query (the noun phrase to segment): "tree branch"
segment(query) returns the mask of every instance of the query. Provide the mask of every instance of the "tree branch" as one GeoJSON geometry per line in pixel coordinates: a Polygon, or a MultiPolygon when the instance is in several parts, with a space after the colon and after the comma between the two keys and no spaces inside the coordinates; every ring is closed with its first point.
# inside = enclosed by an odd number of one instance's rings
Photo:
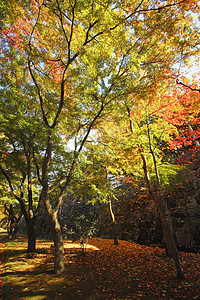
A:
{"type": "Polygon", "coordinates": [[[43,119],[45,123],[49,128],[50,126],[46,117],[44,109],[44,105],[43,98],[40,91],[40,88],[34,75],[31,67],[31,62],[29,58],[28,56],[28,66],[31,77],[37,89],[40,102],[40,104],[42,112],[43,119]]]}
{"type": "Polygon", "coordinates": [[[18,200],[17,198],[19,198],[15,195],[14,191],[14,188],[13,187],[10,179],[8,175],[1,165],[0,164],[0,169],[7,181],[9,185],[11,191],[14,197],[18,200]]]}
{"type": "Polygon", "coordinates": [[[39,167],[37,163],[37,161],[35,155],[35,150],[33,146],[32,148],[33,158],[36,169],[38,179],[41,185],[42,181],[42,179],[41,179],[39,167]]]}
{"type": "Polygon", "coordinates": [[[177,79],[176,82],[178,84],[188,88],[193,91],[196,91],[200,92],[200,89],[194,88],[193,88],[190,86],[183,83],[177,79]]]}
{"type": "Polygon", "coordinates": [[[9,176],[8,175],[1,165],[0,164],[0,169],[7,181],[9,185],[11,192],[15,198],[20,204],[21,210],[24,216],[26,221],[28,221],[28,217],[24,203],[23,198],[23,185],[25,181],[26,177],[26,175],[23,175],[22,181],[20,187],[20,197],[19,197],[15,194],[14,189],[9,176]]]}

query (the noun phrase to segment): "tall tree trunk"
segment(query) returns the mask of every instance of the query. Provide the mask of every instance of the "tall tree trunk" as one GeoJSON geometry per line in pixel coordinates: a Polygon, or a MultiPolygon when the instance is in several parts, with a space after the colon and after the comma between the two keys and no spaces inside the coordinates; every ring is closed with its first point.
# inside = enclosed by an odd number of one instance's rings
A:
{"type": "Polygon", "coordinates": [[[177,273],[177,278],[179,279],[183,279],[185,278],[180,265],[178,251],[176,245],[171,222],[171,219],[167,210],[164,212],[164,216],[162,218],[163,230],[164,234],[164,241],[166,244],[167,250],[170,255],[173,259],[176,267],[177,273]]]}
{"type": "Polygon", "coordinates": [[[174,261],[177,272],[177,278],[180,279],[184,279],[185,277],[181,268],[178,253],[176,246],[172,228],[171,220],[167,207],[168,206],[162,202],[164,201],[161,201],[160,197],[157,196],[152,187],[149,180],[146,160],[144,156],[141,151],[141,157],[143,161],[143,167],[145,180],[148,192],[151,198],[154,202],[158,208],[161,217],[163,228],[163,233],[168,252],[170,253],[174,261]]]}
{"type": "MultiPolygon", "coordinates": [[[[148,107],[146,107],[146,117],[147,129],[149,144],[150,152],[152,156],[155,170],[158,189],[158,196],[152,189],[152,197],[153,196],[152,200],[157,203],[158,208],[159,208],[163,226],[163,238],[167,248],[167,252],[174,260],[177,272],[177,278],[182,279],[184,279],[184,275],[181,268],[179,260],[178,252],[175,241],[172,225],[171,218],[168,210],[167,203],[164,198],[163,195],[160,179],[159,174],[159,172],[155,155],[152,145],[150,129],[149,124],[148,107]]],[[[152,188],[150,184],[148,185],[153,189],[152,188]]],[[[147,169],[146,167],[146,171],[147,173],[147,169]]]]}
{"type": "Polygon", "coordinates": [[[53,212],[50,217],[51,217],[52,229],[52,233],[54,244],[55,249],[54,264],[54,273],[57,274],[61,274],[64,270],[65,269],[64,262],[64,253],[63,238],[61,230],[60,225],[57,218],[57,212],[53,212]]]}
{"type": "Polygon", "coordinates": [[[110,196],[108,198],[109,207],[109,211],[111,216],[112,222],[112,228],[114,243],[114,245],[118,245],[117,231],[116,226],[116,222],[112,207],[112,204],[110,196]]]}
{"type": "Polygon", "coordinates": [[[25,205],[23,199],[19,198],[18,200],[20,204],[21,210],[25,220],[27,228],[28,234],[28,245],[27,252],[30,253],[35,251],[36,247],[36,233],[35,229],[36,215],[35,216],[33,210],[29,208],[28,213],[26,210],[25,205]]]}
{"type": "Polygon", "coordinates": [[[28,247],[27,251],[28,253],[35,252],[36,248],[36,239],[35,222],[35,218],[32,213],[33,212],[29,212],[29,218],[27,223],[28,235],[28,247]]]}
{"type": "MultiPolygon", "coordinates": [[[[163,229],[163,234],[167,249],[168,253],[171,254],[172,257],[175,263],[176,268],[177,272],[177,278],[182,279],[186,278],[185,277],[181,268],[179,260],[178,253],[176,246],[174,237],[173,232],[171,220],[168,210],[167,205],[164,200],[163,197],[159,178],[159,174],[157,166],[156,160],[152,146],[151,139],[149,124],[147,106],[146,109],[146,115],[147,133],[148,135],[150,152],[151,152],[154,164],[155,169],[159,195],[157,195],[150,183],[147,167],[146,157],[144,156],[141,145],[138,145],[143,164],[143,168],[145,181],[147,187],[148,193],[150,197],[157,207],[159,211],[161,217],[163,229]]],[[[130,132],[133,133],[133,126],[131,118],[131,113],[129,108],[127,105],[127,110],[129,118],[130,128],[130,132]]]]}
{"type": "Polygon", "coordinates": [[[113,235],[114,241],[114,245],[118,245],[119,244],[117,234],[116,221],[113,221],[112,223],[113,235]]]}
{"type": "Polygon", "coordinates": [[[9,239],[12,239],[13,238],[14,230],[15,219],[16,219],[14,215],[13,206],[11,203],[9,209],[5,204],[5,208],[8,213],[9,213],[8,216],[7,227],[7,231],[9,239]]]}
{"type": "Polygon", "coordinates": [[[12,222],[12,220],[9,220],[7,226],[7,230],[9,238],[10,239],[14,239],[16,236],[18,231],[19,223],[21,219],[22,215],[21,215],[12,222]]]}
{"type": "Polygon", "coordinates": [[[54,273],[56,274],[60,274],[64,271],[65,267],[64,262],[64,251],[63,238],[60,225],[59,223],[57,213],[58,215],[58,210],[53,210],[51,204],[50,204],[48,196],[44,199],[44,201],[45,207],[48,214],[51,226],[52,235],[54,244],[55,253],[54,254],[54,273]]]}
{"type": "Polygon", "coordinates": [[[55,249],[54,260],[54,273],[57,274],[61,274],[64,270],[65,269],[64,262],[64,252],[63,239],[60,226],[57,215],[61,205],[62,201],[63,194],[61,191],[61,195],[57,198],[56,205],[53,210],[53,208],[50,202],[49,195],[48,173],[48,167],[51,160],[52,146],[52,139],[51,132],[50,132],[47,143],[47,146],[45,159],[43,164],[42,177],[42,186],[43,186],[41,194],[41,199],[43,199],[44,204],[50,220],[52,233],[54,244],[55,249]]]}
{"type": "Polygon", "coordinates": [[[14,230],[11,238],[14,239],[16,236],[18,231],[19,225],[21,218],[21,216],[19,220],[18,218],[17,220],[14,224],[14,230]]]}

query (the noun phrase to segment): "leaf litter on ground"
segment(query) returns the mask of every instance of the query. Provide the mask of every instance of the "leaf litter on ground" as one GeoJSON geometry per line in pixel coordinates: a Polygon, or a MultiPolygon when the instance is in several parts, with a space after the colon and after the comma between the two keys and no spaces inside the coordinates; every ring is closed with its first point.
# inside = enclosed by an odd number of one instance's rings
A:
{"type": "Polygon", "coordinates": [[[53,268],[54,250],[51,246],[53,242],[44,240],[38,240],[36,253],[31,254],[27,254],[26,249],[27,245],[25,237],[19,237],[12,241],[7,240],[4,233],[3,239],[6,243],[1,243],[1,254],[4,250],[4,268],[1,267],[1,274],[4,278],[3,299],[18,299],[22,300],[33,299],[59,299],[80,300],[107,299],[120,300],[127,299],[200,299],[200,270],[199,266],[200,258],[200,254],[179,252],[182,267],[186,277],[184,281],[177,280],[173,260],[165,256],[165,250],[157,247],[149,247],[126,241],[120,241],[118,246],[113,245],[113,241],[108,239],[95,238],[89,239],[86,249],[86,255],[83,255],[81,244],[69,241],[64,241],[65,255],[65,264],[66,268],[63,274],[56,276],[53,272],[53,268]]]}

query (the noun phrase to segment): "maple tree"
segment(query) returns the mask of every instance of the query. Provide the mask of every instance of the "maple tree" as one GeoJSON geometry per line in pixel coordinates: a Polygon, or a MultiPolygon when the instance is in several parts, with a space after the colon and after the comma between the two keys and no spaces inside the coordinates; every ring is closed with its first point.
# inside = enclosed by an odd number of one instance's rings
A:
{"type": "MultiPolygon", "coordinates": [[[[114,131],[112,124],[110,129],[107,129],[102,137],[103,143],[111,148],[116,162],[117,168],[121,167],[123,173],[131,174],[135,177],[140,176],[144,176],[145,181],[149,195],[156,205],[160,213],[163,225],[163,233],[164,241],[167,247],[168,252],[174,259],[177,270],[177,276],[180,278],[184,278],[179,262],[178,255],[172,231],[172,227],[170,218],[166,203],[163,198],[162,192],[158,167],[158,158],[161,163],[161,154],[159,150],[156,151],[155,140],[153,144],[153,140],[152,132],[154,136],[160,134],[160,124],[152,119],[150,125],[154,124],[154,129],[150,131],[149,120],[146,113],[145,101],[143,108],[141,102],[137,110],[134,102],[134,111],[131,111],[127,105],[128,119],[120,122],[114,131]],[[154,173],[154,184],[152,184],[149,175],[151,172],[151,177],[154,173]],[[157,191],[154,187],[155,184],[157,187],[157,191]],[[150,164],[150,168],[149,170],[148,164],[150,164]],[[144,175],[142,173],[143,170],[144,175]]],[[[162,126],[164,126],[163,121],[162,122],[162,126]]]]}
{"type": "Polygon", "coordinates": [[[4,200],[6,203],[13,202],[14,206],[17,200],[19,204],[27,225],[28,237],[28,252],[31,252],[35,250],[36,237],[35,234],[35,220],[37,216],[41,202],[38,192],[37,171],[35,167],[35,163],[40,161],[34,157],[34,152],[37,151],[37,154],[41,156],[42,139],[44,138],[45,134],[38,122],[26,110],[23,106],[23,102],[21,98],[21,90],[15,88],[16,83],[15,79],[10,79],[8,69],[7,70],[7,78],[2,78],[1,85],[3,91],[1,101],[1,118],[0,122],[1,126],[1,140],[0,163],[0,168],[1,172],[8,184],[9,188],[7,191],[9,198],[4,200]],[[40,138],[37,142],[35,137],[38,132],[40,132],[40,138]]]}
{"type": "Polygon", "coordinates": [[[152,155],[153,163],[156,175],[156,184],[157,182],[158,196],[152,187],[151,182],[150,184],[149,178],[146,159],[144,155],[141,152],[141,156],[143,161],[143,167],[145,180],[149,194],[152,199],[157,206],[159,210],[161,216],[163,227],[163,236],[164,244],[166,244],[168,254],[173,257],[176,266],[177,272],[177,276],[180,280],[185,278],[180,265],[178,253],[176,246],[175,241],[170,215],[168,210],[167,203],[164,198],[163,195],[159,173],[157,161],[153,148],[149,124],[148,115],[147,116],[146,122],[147,124],[147,131],[149,143],[149,147],[151,155],[152,155]]]}
{"type": "MultiPolygon", "coordinates": [[[[168,139],[170,139],[171,147],[177,147],[181,149],[186,145],[195,146],[194,149],[199,145],[198,138],[199,140],[199,131],[198,127],[199,121],[199,110],[198,112],[199,99],[198,94],[189,94],[182,90],[182,91],[169,92],[167,100],[168,104],[162,102],[162,105],[157,98],[155,102],[156,95],[154,93],[154,101],[149,100],[149,104],[153,113],[150,115],[149,120],[143,121],[141,117],[141,112],[139,108],[140,117],[139,122],[134,112],[130,113],[129,107],[127,107],[130,124],[130,131],[138,137],[138,124],[142,134],[142,128],[146,122],[147,125],[147,132],[148,138],[146,138],[149,144],[149,151],[152,156],[155,170],[155,178],[156,178],[159,197],[162,199],[162,193],[159,176],[157,161],[160,157],[163,162],[164,155],[158,152],[155,157],[154,151],[157,145],[152,146],[152,138],[158,143],[161,137],[166,130],[168,130],[168,139]],[[154,124],[158,125],[157,130],[155,126],[152,131],[152,137],[151,137],[149,125],[150,127],[154,124]],[[163,119],[167,120],[167,124],[163,124],[163,119]],[[159,125],[159,117],[163,118],[162,119],[159,125]],[[193,131],[191,124],[196,127],[193,131]],[[178,133],[178,128],[181,133],[182,137],[178,133]],[[175,138],[171,138],[171,136],[175,136],[175,138]],[[171,101],[168,101],[170,97],[171,101]],[[165,127],[165,130],[161,129],[165,127]],[[160,136],[157,136],[158,132],[160,136]]],[[[131,147],[127,149],[130,153],[131,148],[139,148],[134,157],[140,153],[143,163],[143,167],[145,176],[145,180],[150,194],[155,203],[160,206],[157,196],[151,183],[150,184],[147,165],[146,152],[143,154],[145,142],[143,141],[141,145],[140,144],[141,139],[136,140],[125,144],[124,140],[121,142],[124,148],[131,147]]],[[[171,246],[167,243],[170,247],[173,245],[175,253],[170,252],[174,258],[177,269],[177,274],[178,278],[185,278],[179,266],[177,252],[174,241],[173,240],[171,246]]],[[[170,223],[171,223],[169,214],[164,207],[160,211],[161,214],[168,214],[168,225],[163,223],[164,237],[166,239],[166,225],[171,227],[170,223]]],[[[125,164],[130,159],[126,152],[125,164]]],[[[124,129],[123,133],[123,137],[129,138],[124,129]]],[[[138,109],[134,104],[134,110],[136,110],[138,115],[138,109]]],[[[191,91],[198,91],[198,89],[192,88],[191,91]]],[[[159,97],[166,98],[160,93],[159,97]]],[[[115,134],[111,129],[111,135],[115,134]]],[[[168,228],[168,230],[172,233],[172,229],[168,228]]],[[[189,162],[184,159],[185,163],[189,162]]],[[[172,239],[174,239],[172,234],[171,233],[172,239]]],[[[152,168],[150,168],[151,172],[152,174],[152,168]]],[[[144,112],[145,108],[141,111],[144,112]]],[[[119,134],[120,130],[116,133],[119,134]]],[[[163,201],[164,199],[161,201],[165,205],[163,201]]],[[[129,173],[130,169],[128,169],[129,173]]]]}
{"type": "Polygon", "coordinates": [[[171,124],[172,128],[173,128],[167,140],[160,146],[164,152],[164,159],[170,161],[170,160],[186,166],[190,161],[192,156],[197,156],[199,147],[199,107],[200,99],[198,91],[188,89],[188,88],[181,86],[182,87],[173,85],[170,91],[166,91],[159,97],[163,100],[160,102],[154,103],[154,112],[156,116],[164,120],[169,124],[171,124]]]}
{"type": "MultiPolygon", "coordinates": [[[[107,49],[101,52],[103,45],[94,49],[90,47],[86,48],[89,56],[85,55],[85,60],[76,61],[75,69],[73,63],[77,57],[83,55],[87,44],[91,43],[99,36],[104,33],[107,35],[107,19],[110,25],[115,21],[112,16],[112,12],[108,6],[101,12],[99,7],[88,6],[96,20],[91,23],[91,15],[86,12],[86,16],[82,12],[82,6],[75,1],[73,4],[55,2],[53,4],[49,1],[38,3],[34,1],[28,13],[26,6],[24,9],[26,16],[22,15],[13,29],[3,29],[2,33],[13,46],[21,52],[27,51],[29,72],[37,90],[43,121],[47,129],[48,133],[47,143],[41,173],[41,182],[42,186],[41,199],[43,199],[52,223],[54,243],[55,243],[55,272],[60,273],[64,270],[63,245],[61,231],[57,218],[57,214],[64,195],[70,183],[80,153],[95,122],[111,100],[106,98],[107,94],[102,97],[98,97],[97,91],[98,83],[90,84],[96,75],[90,65],[88,67],[88,58],[93,58],[93,64],[98,63],[100,71],[102,67],[101,59],[107,53],[107,49]],[[67,170],[66,174],[62,174],[66,179],[61,178],[60,190],[56,198],[56,202],[53,208],[50,202],[49,193],[49,180],[48,175],[51,158],[53,152],[52,147],[52,132],[57,128],[65,137],[75,136],[75,149],[71,164],[67,170]],[[90,89],[87,94],[91,100],[89,104],[93,104],[89,111],[86,99],[82,96],[78,100],[76,95],[83,91],[83,88],[87,83],[92,85],[90,89]],[[103,15],[104,23],[99,25],[95,34],[91,37],[90,35],[95,26],[99,21],[96,19],[99,13],[103,15]],[[34,10],[37,13],[34,26],[30,21],[27,29],[27,21],[34,10]],[[90,79],[81,78],[81,72],[85,72],[86,69],[90,79]],[[51,23],[57,20],[61,30],[51,23]],[[54,50],[54,45],[59,45],[60,49],[49,51],[50,47],[54,50]],[[83,137],[78,146],[77,137],[81,138],[82,133],[83,137]],[[82,25],[85,21],[86,32],[83,31],[82,25]],[[75,29],[77,39],[72,39],[75,29]],[[76,80],[78,74],[80,78],[78,84],[76,80]],[[66,122],[61,122],[60,114],[66,122]],[[49,39],[46,38],[46,33],[48,29],[49,39]],[[64,104],[64,94],[67,93],[66,99],[64,104]],[[80,22],[80,26],[77,27],[76,22],[80,22]],[[68,16],[63,12],[68,10],[68,16]],[[19,37],[19,27],[22,32],[19,37]],[[96,57],[95,49],[99,52],[96,57]],[[110,14],[110,18],[107,18],[107,14],[110,14]],[[75,22],[75,16],[79,21],[75,22]],[[61,127],[57,126],[60,121],[61,127]]],[[[117,28],[119,25],[119,21],[117,21],[117,28]]],[[[112,90],[112,86],[108,90],[112,90]]],[[[119,29],[117,33],[119,36],[119,29]]]]}
{"type": "Polygon", "coordinates": [[[169,146],[173,149],[173,148],[180,149],[185,147],[186,151],[188,147],[191,148],[199,145],[199,107],[200,99],[198,91],[191,91],[183,87],[174,89],[169,92],[167,91],[162,97],[162,104],[157,105],[157,115],[163,118],[170,124],[171,124],[178,129],[172,136],[169,142],[169,146]]]}
{"type": "MultiPolygon", "coordinates": [[[[2,91],[0,116],[1,132],[0,167],[2,175],[8,186],[5,190],[7,194],[0,199],[7,204],[12,203],[16,207],[16,200],[20,205],[21,211],[27,224],[28,240],[28,252],[35,251],[36,241],[35,225],[41,204],[40,189],[41,179],[39,170],[42,168],[42,161],[44,156],[45,138],[47,135],[45,127],[41,123],[40,112],[37,106],[36,94],[28,79],[27,71],[25,67],[26,60],[17,52],[7,46],[6,51],[7,56],[2,59],[1,70],[1,89],[2,91]],[[6,72],[4,70],[5,61],[7,65],[6,72]]],[[[54,136],[53,138],[58,151],[53,160],[56,166],[62,163],[62,160],[68,160],[63,155],[63,148],[60,136],[54,136]]],[[[57,168],[51,168],[52,180],[57,174],[57,168]]]]}
{"type": "MultiPolygon", "coordinates": [[[[50,219],[55,247],[55,258],[54,271],[58,274],[64,270],[63,243],[60,227],[57,216],[62,200],[72,181],[76,166],[79,162],[80,155],[92,130],[98,127],[103,118],[106,119],[117,106],[122,107],[124,98],[132,94],[137,95],[133,103],[138,104],[144,96],[155,93],[158,87],[154,83],[163,80],[177,58],[177,53],[170,49],[176,40],[179,47],[181,43],[180,33],[188,19],[183,15],[190,10],[195,12],[198,8],[198,1],[183,1],[177,2],[167,1],[163,3],[159,1],[146,2],[128,1],[101,1],[97,3],[89,1],[64,1],[56,0],[36,1],[32,0],[29,3],[20,0],[14,12],[12,4],[1,29],[2,40],[4,44],[3,55],[5,59],[9,59],[7,53],[8,45],[27,61],[29,76],[24,84],[29,84],[37,97],[35,104],[37,108],[40,123],[45,128],[43,152],[44,156],[37,174],[41,187],[40,199],[43,200],[50,219]],[[74,151],[69,155],[70,159],[64,167],[60,167],[55,177],[52,178],[51,167],[54,163],[53,159],[59,151],[54,137],[59,135],[63,138],[60,144],[66,143],[74,137],[74,151]]],[[[17,85],[23,85],[22,80],[17,85]]]]}
{"type": "MultiPolygon", "coordinates": [[[[155,92],[153,100],[151,97],[147,103],[143,100],[136,105],[136,101],[131,104],[130,99],[124,101],[127,110],[128,120],[122,118],[122,105],[120,108],[119,120],[117,120],[116,110],[113,118],[108,126],[104,125],[103,130],[100,134],[100,138],[105,145],[111,149],[111,153],[116,157],[116,161],[120,161],[117,165],[116,170],[120,166],[123,172],[133,174],[137,177],[138,168],[144,169],[144,176],[148,191],[150,196],[157,206],[161,215],[163,226],[163,234],[168,252],[174,259],[177,270],[177,278],[184,278],[179,262],[178,255],[176,247],[169,213],[165,202],[163,198],[163,194],[160,179],[160,171],[163,178],[166,177],[166,167],[162,175],[162,169],[158,164],[166,163],[161,147],[158,148],[161,138],[167,141],[174,135],[178,134],[176,123],[185,121],[185,116],[189,117],[195,120],[195,112],[191,113],[191,108],[193,103],[197,103],[195,97],[192,97],[193,101],[178,99],[170,94],[171,101],[171,105],[159,101],[160,93],[157,86],[157,96],[155,92]],[[180,108],[184,113],[177,118],[176,114],[178,110],[180,114],[180,108]],[[185,102],[186,110],[183,103],[181,103],[177,108],[177,100],[185,102]],[[151,109],[151,115],[147,114],[147,107],[151,109]],[[153,180],[153,185],[148,177],[150,173],[153,180]],[[131,111],[127,103],[134,106],[131,111]],[[137,164],[142,158],[142,165],[137,164]],[[170,123],[170,112],[173,116],[170,123]],[[162,108],[164,108],[165,113],[163,114],[162,108]],[[149,161],[151,166],[148,170],[149,161]],[[154,186],[156,182],[157,191],[154,186]],[[129,130],[126,129],[128,125],[129,130]],[[176,106],[173,106],[174,102],[176,106]]],[[[185,139],[189,138],[191,142],[198,139],[194,133],[185,135],[185,139]]],[[[162,95],[161,99],[166,98],[162,95]]],[[[183,140],[180,144],[183,145],[183,140]]],[[[126,114],[125,109],[123,113],[126,114]]],[[[141,172],[139,171],[140,177],[141,172]]],[[[198,121],[198,112],[197,119],[198,121]]]]}
{"type": "Polygon", "coordinates": [[[98,145],[97,141],[91,138],[85,147],[86,148],[83,154],[84,158],[81,164],[81,175],[79,175],[78,181],[76,187],[78,188],[80,195],[85,195],[90,198],[85,201],[93,203],[91,204],[102,203],[107,204],[111,221],[109,223],[111,224],[113,240],[114,240],[114,245],[118,245],[117,230],[117,222],[116,220],[112,202],[117,199],[117,195],[120,191],[116,192],[115,185],[118,180],[118,176],[112,171],[117,171],[112,167],[113,163],[111,158],[102,145],[98,145]]]}

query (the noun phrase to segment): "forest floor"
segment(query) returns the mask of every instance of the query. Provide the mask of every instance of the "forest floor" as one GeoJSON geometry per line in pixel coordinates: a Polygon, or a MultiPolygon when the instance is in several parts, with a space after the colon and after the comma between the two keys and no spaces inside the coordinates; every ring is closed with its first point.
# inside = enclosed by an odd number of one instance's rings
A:
{"type": "Polygon", "coordinates": [[[107,299],[117,300],[128,299],[186,299],[190,300],[195,299],[200,299],[200,254],[195,254],[180,252],[180,256],[181,264],[185,274],[186,279],[182,281],[176,279],[176,274],[173,261],[165,256],[164,250],[156,247],[148,247],[125,241],[119,241],[119,246],[114,246],[112,240],[108,240],[97,238],[90,239],[86,248],[86,255],[83,257],[81,247],[79,243],[73,243],[69,241],[65,241],[65,260],[66,268],[64,273],[58,276],[53,273],[53,263],[54,249],[51,241],[41,240],[37,240],[37,251],[33,254],[26,254],[27,243],[25,237],[19,236],[13,240],[8,240],[6,232],[0,232],[0,270],[1,274],[0,287],[0,299],[7,300],[13,300],[17,299],[24,300],[32,299],[36,300],[47,299],[84,300],[107,299]]]}

